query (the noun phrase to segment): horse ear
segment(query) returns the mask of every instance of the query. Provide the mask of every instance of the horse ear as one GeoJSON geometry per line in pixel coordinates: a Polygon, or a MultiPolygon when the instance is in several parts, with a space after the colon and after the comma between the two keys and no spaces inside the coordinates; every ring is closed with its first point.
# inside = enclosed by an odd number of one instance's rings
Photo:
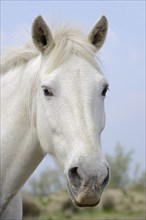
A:
{"type": "Polygon", "coordinates": [[[35,45],[38,49],[40,51],[43,53],[49,53],[54,46],[54,43],[53,38],[51,32],[49,28],[43,19],[42,16],[38,16],[34,21],[32,27],[32,38],[35,45]]]}
{"type": "Polygon", "coordinates": [[[94,26],[88,36],[88,40],[97,48],[98,51],[101,48],[104,43],[107,33],[108,26],[108,22],[106,17],[104,16],[102,16],[99,20],[94,26]]]}

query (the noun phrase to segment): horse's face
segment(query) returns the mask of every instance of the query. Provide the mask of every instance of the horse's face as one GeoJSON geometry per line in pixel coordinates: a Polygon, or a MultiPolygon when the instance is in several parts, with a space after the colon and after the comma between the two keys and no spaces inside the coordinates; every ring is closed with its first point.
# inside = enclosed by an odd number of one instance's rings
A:
{"type": "Polygon", "coordinates": [[[94,206],[98,204],[100,199],[101,194],[109,179],[109,167],[102,154],[100,146],[100,135],[105,125],[104,100],[108,86],[107,81],[102,74],[87,61],[74,55],[64,64],[63,64],[49,74],[40,74],[40,87],[37,98],[37,130],[40,142],[41,145],[45,152],[53,154],[57,159],[63,168],[67,181],[68,188],[71,198],[77,206],[94,206]]]}
{"type": "Polygon", "coordinates": [[[76,204],[81,206],[88,205],[94,205],[98,202],[102,191],[108,181],[109,171],[108,166],[102,155],[100,148],[100,135],[105,125],[104,104],[104,99],[108,84],[105,78],[100,74],[88,63],[86,61],[74,56],[71,60],[54,71],[50,74],[42,78],[41,83],[41,89],[39,95],[38,109],[37,116],[38,131],[41,144],[46,152],[50,152],[57,157],[64,169],[69,189],[71,196],[76,204]]]}

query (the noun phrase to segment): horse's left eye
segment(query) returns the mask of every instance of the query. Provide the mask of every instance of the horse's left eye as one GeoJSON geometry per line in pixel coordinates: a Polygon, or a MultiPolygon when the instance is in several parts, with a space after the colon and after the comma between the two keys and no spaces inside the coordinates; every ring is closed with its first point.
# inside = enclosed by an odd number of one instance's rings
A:
{"type": "Polygon", "coordinates": [[[54,96],[53,92],[49,89],[47,87],[43,86],[42,88],[43,88],[44,95],[47,96],[54,96]]]}
{"type": "Polygon", "coordinates": [[[107,85],[106,85],[103,90],[101,95],[104,96],[106,96],[107,91],[109,90],[109,86],[107,85]]]}

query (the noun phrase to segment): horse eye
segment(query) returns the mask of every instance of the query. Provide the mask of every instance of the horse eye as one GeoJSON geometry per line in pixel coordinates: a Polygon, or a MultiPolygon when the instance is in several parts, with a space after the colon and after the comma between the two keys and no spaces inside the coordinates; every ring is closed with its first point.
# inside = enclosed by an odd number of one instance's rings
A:
{"type": "Polygon", "coordinates": [[[103,90],[101,95],[104,96],[106,96],[107,90],[108,92],[109,87],[110,86],[106,85],[103,90]]]}
{"type": "Polygon", "coordinates": [[[42,88],[43,88],[44,95],[47,96],[54,96],[53,92],[49,89],[47,87],[43,86],[42,88]]]}

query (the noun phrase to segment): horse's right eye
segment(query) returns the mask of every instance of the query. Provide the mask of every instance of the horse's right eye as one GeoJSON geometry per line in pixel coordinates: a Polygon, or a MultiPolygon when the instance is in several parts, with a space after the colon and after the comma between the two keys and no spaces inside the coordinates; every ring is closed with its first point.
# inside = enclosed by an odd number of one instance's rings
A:
{"type": "Polygon", "coordinates": [[[42,89],[43,87],[43,91],[45,96],[50,96],[48,97],[53,96],[54,96],[53,92],[49,89],[47,87],[43,86],[42,89]]]}

